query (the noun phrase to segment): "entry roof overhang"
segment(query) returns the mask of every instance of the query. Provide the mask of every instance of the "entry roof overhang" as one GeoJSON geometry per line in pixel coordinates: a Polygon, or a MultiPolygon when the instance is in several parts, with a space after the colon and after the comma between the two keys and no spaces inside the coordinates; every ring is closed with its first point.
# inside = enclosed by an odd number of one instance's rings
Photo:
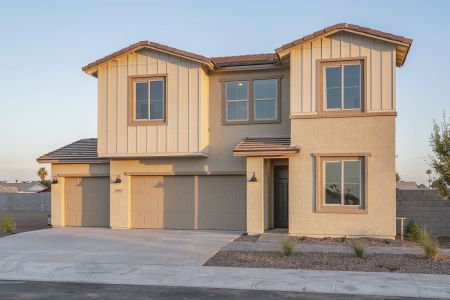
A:
{"type": "Polygon", "coordinates": [[[291,145],[291,141],[290,137],[246,137],[237,143],[233,150],[234,157],[235,156],[253,157],[258,156],[285,156],[295,154],[299,152],[300,148],[294,145],[291,145]]]}

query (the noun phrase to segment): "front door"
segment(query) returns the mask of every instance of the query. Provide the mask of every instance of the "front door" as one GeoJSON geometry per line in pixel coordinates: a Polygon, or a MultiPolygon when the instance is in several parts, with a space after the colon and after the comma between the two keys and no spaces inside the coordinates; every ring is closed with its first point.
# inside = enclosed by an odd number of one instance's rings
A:
{"type": "Polygon", "coordinates": [[[288,175],[289,173],[288,166],[275,166],[274,171],[274,182],[275,186],[274,191],[274,223],[275,227],[280,228],[288,228],[288,175]]]}

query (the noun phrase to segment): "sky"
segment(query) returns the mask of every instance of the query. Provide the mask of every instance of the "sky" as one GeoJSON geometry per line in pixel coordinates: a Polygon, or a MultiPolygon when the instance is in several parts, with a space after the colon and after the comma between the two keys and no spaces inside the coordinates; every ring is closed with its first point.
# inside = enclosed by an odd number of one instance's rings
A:
{"type": "Polygon", "coordinates": [[[403,68],[397,68],[397,170],[403,180],[413,180],[423,184],[427,179],[427,156],[430,152],[429,139],[434,119],[441,120],[444,110],[450,115],[450,56],[448,52],[450,48],[450,1],[288,1],[233,1],[124,1],[26,1],[17,0],[0,2],[0,180],[37,180],[36,170],[42,166],[35,161],[38,156],[82,138],[97,137],[97,80],[80,71],[82,66],[140,40],[149,40],[210,57],[271,52],[283,44],[331,25],[345,22],[405,36],[415,40],[403,68]]]}

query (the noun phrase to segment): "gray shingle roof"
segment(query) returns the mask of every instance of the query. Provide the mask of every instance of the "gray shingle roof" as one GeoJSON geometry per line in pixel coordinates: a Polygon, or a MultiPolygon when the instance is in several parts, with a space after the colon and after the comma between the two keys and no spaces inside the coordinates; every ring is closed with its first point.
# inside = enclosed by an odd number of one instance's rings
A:
{"type": "Polygon", "coordinates": [[[0,192],[19,192],[34,193],[39,192],[46,189],[47,187],[38,182],[22,182],[16,183],[0,182],[0,192]]]}
{"type": "Polygon", "coordinates": [[[94,163],[109,163],[109,159],[105,158],[99,158],[97,152],[97,138],[92,138],[90,139],[82,139],[39,157],[37,161],[41,163],[81,163],[85,162],[94,163]]]}

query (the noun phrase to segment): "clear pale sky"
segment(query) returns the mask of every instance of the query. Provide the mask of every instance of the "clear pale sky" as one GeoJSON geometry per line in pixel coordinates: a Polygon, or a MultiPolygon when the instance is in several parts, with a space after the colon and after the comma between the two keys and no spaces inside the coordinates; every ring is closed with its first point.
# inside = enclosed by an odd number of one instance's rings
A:
{"type": "Polygon", "coordinates": [[[40,155],[82,138],[96,137],[97,101],[97,80],[83,73],[81,67],[94,60],[141,40],[149,40],[207,56],[220,56],[271,52],[284,43],[336,23],[347,22],[413,38],[414,42],[404,67],[397,69],[397,169],[403,179],[425,182],[427,165],[425,161],[429,152],[429,137],[434,119],[441,120],[443,111],[450,115],[450,54],[450,1],[199,1],[15,1],[2,1],[0,8],[0,179],[15,180],[35,180],[39,165],[35,160],[40,155]]]}

